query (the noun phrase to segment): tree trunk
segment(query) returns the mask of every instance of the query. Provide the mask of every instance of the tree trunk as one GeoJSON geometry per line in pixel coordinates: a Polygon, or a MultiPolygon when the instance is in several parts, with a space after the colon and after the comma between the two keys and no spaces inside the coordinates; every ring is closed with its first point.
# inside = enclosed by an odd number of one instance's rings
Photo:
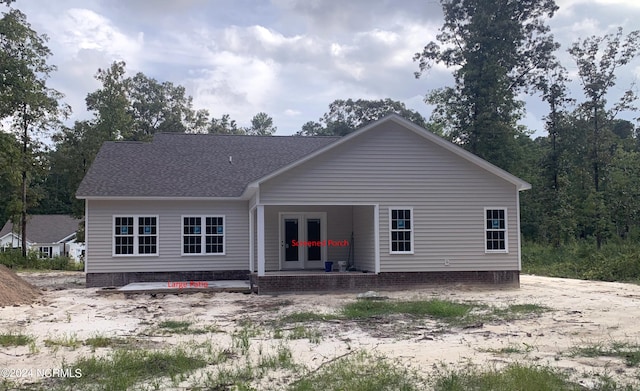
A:
{"type": "Polygon", "coordinates": [[[26,119],[26,115],[24,115],[22,141],[22,170],[21,174],[22,188],[21,190],[22,194],[21,201],[22,199],[21,212],[21,237],[22,255],[25,259],[27,255],[27,171],[28,161],[27,157],[28,147],[28,124],[26,119]]]}

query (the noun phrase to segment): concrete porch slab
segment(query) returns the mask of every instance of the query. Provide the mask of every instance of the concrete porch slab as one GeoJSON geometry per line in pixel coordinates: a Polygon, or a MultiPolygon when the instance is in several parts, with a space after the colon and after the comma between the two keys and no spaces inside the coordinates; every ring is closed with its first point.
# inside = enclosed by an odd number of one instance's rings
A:
{"type": "Polygon", "coordinates": [[[251,293],[251,286],[249,280],[218,280],[216,281],[180,281],[158,282],[139,282],[131,283],[121,287],[115,288],[104,288],[98,291],[100,293],[123,293],[127,294],[142,293],[181,293],[204,292],[230,292],[251,293]]]}

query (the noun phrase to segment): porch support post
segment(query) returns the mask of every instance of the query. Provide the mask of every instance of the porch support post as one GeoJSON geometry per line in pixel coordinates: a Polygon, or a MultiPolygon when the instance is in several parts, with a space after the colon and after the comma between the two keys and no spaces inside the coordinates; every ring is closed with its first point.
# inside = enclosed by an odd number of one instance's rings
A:
{"type": "Polygon", "coordinates": [[[264,209],[264,205],[257,205],[257,246],[258,268],[258,276],[265,276],[265,232],[264,209]]]}
{"type": "Polygon", "coordinates": [[[249,270],[252,274],[254,271],[254,246],[255,238],[254,229],[255,225],[254,216],[254,209],[250,209],[249,214],[249,270]]]}
{"type": "Polygon", "coordinates": [[[375,272],[376,274],[380,273],[380,237],[379,232],[380,228],[379,211],[379,206],[377,203],[374,207],[374,232],[375,254],[375,272]]]}

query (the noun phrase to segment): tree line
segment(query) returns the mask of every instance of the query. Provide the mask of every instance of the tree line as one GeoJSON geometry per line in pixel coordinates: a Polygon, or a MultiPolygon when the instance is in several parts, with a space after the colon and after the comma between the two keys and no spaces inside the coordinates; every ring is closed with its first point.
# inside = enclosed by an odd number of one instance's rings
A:
{"type": "MultiPolygon", "coordinates": [[[[640,53],[640,31],[615,33],[578,39],[567,49],[556,43],[547,22],[559,8],[553,0],[497,0],[489,3],[481,0],[441,0],[445,18],[438,36],[413,58],[418,64],[417,78],[424,77],[435,63],[453,68],[454,85],[427,92],[426,103],[436,106],[429,120],[395,100],[338,99],[330,104],[327,112],[319,120],[306,122],[296,134],[302,136],[345,135],[392,112],[398,114],[533,184],[532,190],[521,194],[522,235],[527,239],[557,246],[581,239],[594,241],[599,246],[609,240],[640,241],[640,136],[634,123],[619,116],[637,110],[634,87],[616,85],[616,75],[640,53]],[[532,131],[519,124],[526,111],[520,95],[535,94],[549,107],[545,120],[545,136],[532,139],[532,131]],[[566,66],[577,68],[577,80],[582,87],[582,99],[576,99],[569,89],[570,80],[566,66]],[[560,51],[566,50],[573,63],[561,64],[560,51]]],[[[113,140],[149,141],[156,132],[208,133],[238,135],[272,135],[277,129],[268,113],[255,114],[249,127],[241,127],[227,114],[214,119],[207,110],[195,109],[183,86],[155,80],[142,73],[128,76],[125,62],[117,61],[95,73],[102,87],[86,95],[86,108],[93,118],[64,125],[72,109],[63,103],[63,95],[46,84],[55,67],[48,63],[51,54],[45,37],[32,29],[23,13],[11,7],[12,0],[3,0],[8,9],[0,20],[0,121],[0,221],[20,218],[24,230],[28,213],[66,213],[82,216],[85,208],[73,195],[103,142],[113,140]],[[42,134],[50,134],[54,145],[47,147],[40,142],[42,134]]]]}

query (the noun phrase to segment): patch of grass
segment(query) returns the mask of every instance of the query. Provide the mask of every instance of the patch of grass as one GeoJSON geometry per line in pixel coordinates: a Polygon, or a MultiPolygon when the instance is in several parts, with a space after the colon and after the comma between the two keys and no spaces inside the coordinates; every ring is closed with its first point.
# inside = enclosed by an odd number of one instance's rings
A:
{"type": "MultiPolygon", "coordinates": [[[[263,354],[263,347],[259,346],[257,362],[248,355],[241,357],[231,365],[219,366],[212,371],[208,371],[204,373],[204,379],[198,380],[196,384],[192,384],[193,388],[189,389],[206,390],[214,390],[257,391],[252,384],[269,375],[276,371],[284,370],[289,372],[288,379],[292,374],[292,372],[300,367],[294,362],[292,351],[287,346],[282,344],[275,349],[272,353],[267,354],[263,354]]],[[[238,358],[235,353],[228,351],[219,352],[227,357],[234,357],[238,358]]],[[[267,389],[279,389],[280,384],[274,385],[274,379],[271,377],[270,382],[272,387],[267,389]]]]}
{"type": "Polygon", "coordinates": [[[221,331],[216,327],[211,325],[199,328],[193,328],[191,327],[193,323],[189,321],[166,320],[162,322],[157,326],[165,332],[176,334],[188,334],[190,335],[212,333],[221,331]]]}
{"type": "Polygon", "coordinates": [[[96,337],[91,337],[84,341],[84,344],[91,347],[96,348],[108,347],[111,346],[112,342],[112,338],[108,337],[100,336],[94,336],[96,337]]]}
{"type": "Polygon", "coordinates": [[[243,321],[239,323],[242,325],[240,329],[238,329],[231,335],[232,339],[232,345],[234,349],[239,349],[242,355],[246,355],[249,349],[250,345],[250,339],[256,337],[260,334],[260,329],[255,325],[249,321],[243,321]]]}
{"type": "Polygon", "coordinates": [[[208,373],[204,382],[204,389],[209,390],[248,390],[256,390],[250,386],[251,381],[255,378],[256,374],[255,369],[248,361],[243,365],[237,365],[230,367],[221,368],[214,373],[208,373]]]}
{"type": "Polygon", "coordinates": [[[322,334],[319,330],[302,325],[298,325],[291,329],[288,335],[288,338],[293,340],[304,339],[308,339],[312,343],[317,344],[321,342],[322,338],[322,334]]]}
{"type": "Polygon", "coordinates": [[[301,323],[318,321],[319,322],[337,319],[336,315],[325,314],[321,314],[310,312],[296,312],[283,316],[280,320],[281,322],[286,323],[301,323]]]}
{"type": "Polygon", "coordinates": [[[404,314],[418,316],[430,316],[434,318],[448,321],[462,318],[467,315],[473,307],[471,304],[461,303],[437,299],[432,300],[414,301],[383,301],[361,300],[346,304],[342,309],[343,316],[348,319],[360,319],[393,314],[404,314]]]}
{"type": "Polygon", "coordinates": [[[94,357],[82,358],[68,366],[81,370],[83,377],[77,378],[60,379],[66,384],[73,386],[73,389],[94,390],[119,390],[132,389],[134,385],[142,381],[166,377],[175,380],[180,375],[192,372],[207,365],[207,360],[199,356],[188,354],[185,350],[179,348],[169,351],[117,350],[107,357],[94,357]]]}
{"type": "Polygon", "coordinates": [[[514,313],[540,313],[545,312],[550,310],[548,307],[536,304],[515,304],[508,307],[507,308],[508,311],[514,313]]]}
{"type": "Polygon", "coordinates": [[[0,334],[0,347],[19,346],[25,346],[35,341],[32,337],[22,334],[15,334],[12,332],[8,333],[4,333],[0,334]]]}
{"type": "Polygon", "coordinates": [[[514,363],[501,370],[494,369],[482,371],[475,367],[469,367],[459,370],[439,371],[432,380],[434,391],[465,391],[469,390],[480,391],[508,390],[529,391],[578,391],[584,389],[580,386],[570,382],[566,375],[549,367],[532,366],[514,363]]]}
{"type": "Polygon", "coordinates": [[[111,347],[128,344],[129,341],[120,338],[110,337],[102,335],[96,335],[87,339],[82,343],[86,346],[91,346],[95,351],[95,348],[100,348],[111,347]]]}
{"type": "Polygon", "coordinates": [[[281,327],[275,327],[273,331],[272,338],[275,339],[283,339],[284,337],[284,333],[281,327]]]}
{"type": "Polygon", "coordinates": [[[186,321],[167,320],[162,322],[158,325],[161,328],[170,330],[178,332],[184,330],[186,330],[193,323],[186,321]]]}
{"type": "MultiPolygon", "coordinates": [[[[401,301],[381,300],[358,300],[344,305],[337,315],[320,314],[308,312],[300,312],[288,314],[280,319],[280,323],[303,323],[336,320],[360,320],[397,314],[401,314],[418,317],[429,317],[446,322],[453,325],[463,325],[500,320],[517,320],[533,314],[538,314],[552,309],[536,304],[515,304],[502,309],[478,303],[468,303],[437,299],[428,300],[401,301]]],[[[276,334],[281,337],[281,330],[276,334]]]]}
{"type": "Polygon", "coordinates": [[[483,349],[479,349],[479,351],[490,353],[501,354],[519,354],[528,353],[534,350],[535,348],[533,345],[522,343],[522,347],[520,344],[510,343],[509,345],[497,349],[493,348],[483,349]]]}
{"type": "Polygon", "coordinates": [[[495,317],[502,320],[515,320],[524,318],[531,315],[535,315],[552,310],[548,307],[536,304],[514,304],[504,308],[493,308],[488,315],[495,317]]]}
{"type": "Polygon", "coordinates": [[[292,369],[298,368],[295,364],[291,350],[286,346],[280,345],[275,353],[276,354],[261,356],[258,363],[258,367],[263,370],[292,369]]]}
{"type": "Polygon", "coordinates": [[[357,352],[349,356],[346,356],[322,366],[315,371],[308,374],[290,385],[289,391],[313,391],[336,390],[363,391],[404,391],[425,390],[424,380],[416,373],[405,368],[400,364],[379,356],[373,356],[365,352],[357,352]]]}
{"type": "Polygon", "coordinates": [[[44,340],[44,345],[47,347],[65,347],[75,349],[81,345],[82,343],[74,333],[69,335],[65,334],[64,336],[57,338],[48,338],[44,340]]]}
{"type": "Polygon", "coordinates": [[[626,342],[617,341],[613,341],[608,344],[602,343],[595,343],[573,348],[569,351],[569,355],[573,357],[577,356],[588,357],[616,357],[624,359],[626,365],[630,367],[636,367],[640,365],[640,345],[626,342]]]}

